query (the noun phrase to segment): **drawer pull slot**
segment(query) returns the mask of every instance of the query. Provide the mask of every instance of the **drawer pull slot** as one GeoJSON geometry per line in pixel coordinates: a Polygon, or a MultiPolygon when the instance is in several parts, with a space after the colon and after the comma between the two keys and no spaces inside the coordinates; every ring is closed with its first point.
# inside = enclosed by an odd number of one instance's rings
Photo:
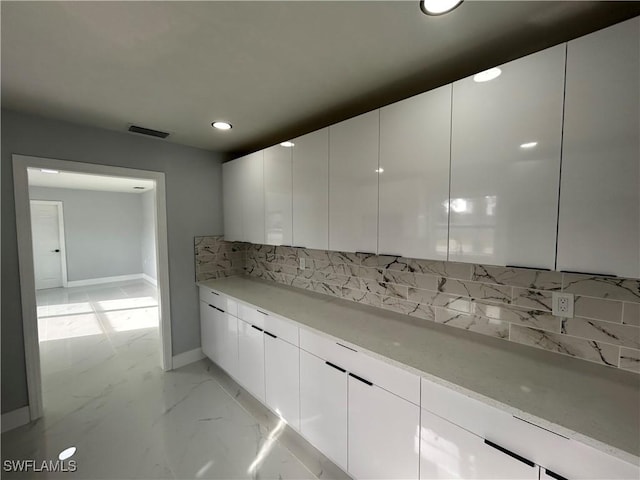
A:
{"type": "Polygon", "coordinates": [[[328,361],[325,361],[325,364],[333,368],[338,370],[343,373],[346,373],[346,370],[328,361]]]}
{"type": "Polygon", "coordinates": [[[370,386],[373,386],[373,383],[365,379],[354,374],[350,372],[349,375],[350,376],[370,386]]]}
{"type": "Polygon", "coordinates": [[[531,461],[515,453],[510,451],[505,448],[490,441],[484,438],[484,443],[491,447],[496,449],[527,465],[531,467],[535,467],[535,464],[531,461]]]}
{"type": "Polygon", "coordinates": [[[256,309],[256,311],[264,315],[268,316],[269,314],[260,310],[256,309]]]}
{"type": "Polygon", "coordinates": [[[269,336],[275,339],[276,337],[277,339],[277,336],[265,330],[264,333],[269,336]]]}
{"type": "Polygon", "coordinates": [[[251,325],[251,327],[261,332],[263,332],[263,329],[255,325],[251,325]]]}
{"type": "Polygon", "coordinates": [[[338,342],[336,342],[336,344],[344,348],[352,351],[357,353],[357,350],[356,350],[352,348],[342,344],[338,342]]]}
{"type": "Polygon", "coordinates": [[[568,480],[567,478],[560,475],[550,470],[546,469],[545,470],[545,471],[548,476],[553,478],[557,480],[568,480]]]}

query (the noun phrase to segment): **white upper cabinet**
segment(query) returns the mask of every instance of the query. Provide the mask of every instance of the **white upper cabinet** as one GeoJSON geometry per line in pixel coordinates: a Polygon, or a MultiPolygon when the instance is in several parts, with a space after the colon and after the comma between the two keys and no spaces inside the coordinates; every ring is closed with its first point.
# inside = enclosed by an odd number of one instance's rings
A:
{"type": "Polygon", "coordinates": [[[357,251],[377,253],[378,205],[378,173],[379,133],[379,109],[331,126],[329,130],[329,250],[353,252],[357,251]]]}
{"type": "Polygon", "coordinates": [[[451,166],[449,260],[456,261],[554,269],[555,254],[562,127],[565,56],[565,44],[554,47],[500,66],[501,74],[490,81],[478,82],[471,77],[455,82],[453,88],[451,166]]]}
{"type": "Polygon", "coordinates": [[[264,179],[265,211],[265,243],[271,245],[291,245],[292,239],[292,149],[279,145],[264,149],[264,179]]]}
{"type": "Polygon", "coordinates": [[[566,94],[558,237],[557,269],[617,275],[636,278],[640,277],[640,41],[640,16],[627,21],[569,42],[567,51],[566,94]]]}
{"type": "Polygon", "coordinates": [[[240,241],[244,240],[242,215],[243,203],[243,198],[242,177],[241,173],[242,167],[242,162],[236,160],[222,164],[223,184],[222,182],[223,195],[224,238],[228,241],[240,241]]]}
{"type": "Polygon", "coordinates": [[[293,140],[293,237],[292,244],[301,247],[325,250],[329,249],[328,236],[329,218],[328,214],[329,162],[329,128],[324,128],[293,140]]]}
{"type": "Polygon", "coordinates": [[[258,244],[264,244],[265,240],[265,219],[264,196],[264,168],[263,151],[259,151],[238,159],[240,163],[242,202],[243,206],[241,215],[243,227],[243,241],[258,244]]]}
{"type": "Polygon", "coordinates": [[[385,107],[380,110],[379,231],[379,253],[415,258],[447,260],[449,180],[451,108],[451,84],[428,92],[385,107]]]}

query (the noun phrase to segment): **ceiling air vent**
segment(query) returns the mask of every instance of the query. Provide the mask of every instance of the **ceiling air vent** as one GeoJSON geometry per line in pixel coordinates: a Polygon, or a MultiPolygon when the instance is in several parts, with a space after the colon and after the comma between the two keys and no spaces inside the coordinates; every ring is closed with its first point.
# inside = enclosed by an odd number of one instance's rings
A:
{"type": "Polygon", "coordinates": [[[169,133],[155,130],[142,127],[134,125],[129,126],[128,131],[131,132],[145,135],[160,138],[165,138],[169,136],[169,133]]]}

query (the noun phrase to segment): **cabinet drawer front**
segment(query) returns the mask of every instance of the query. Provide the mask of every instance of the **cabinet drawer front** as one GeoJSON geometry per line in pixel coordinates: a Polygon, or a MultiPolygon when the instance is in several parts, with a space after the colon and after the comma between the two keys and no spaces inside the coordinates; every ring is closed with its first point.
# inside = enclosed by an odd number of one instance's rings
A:
{"type": "Polygon", "coordinates": [[[572,479],[592,479],[605,478],[616,479],[639,478],[640,469],[636,466],[618,459],[586,445],[537,426],[496,408],[422,378],[421,407],[483,438],[496,443],[540,465],[548,468],[562,476],[572,479]]]}
{"type": "Polygon", "coordinates": [[[420,405],[420,377],[416,375],[377,359],[361,353],[353,358],[350,371],[359,376],[417,405],[420,405]]]}
{"type": "Polygon", "coordinates": [[[264,329],[265,323],[265,317],[267,317],[267,313],[259,310],[252,306],[242,303],[238,303],[238,318],[250,324],[255,325],[259,327],[264,329]]]}
{"type": "Polygon", "coordinates": [[[357,347],[337,342],[304,329],[300,329],[300,347],[305,350],[337,365],[342,368],[359,376],[417,405],[420,401],[420,378],[416,375],[365,354],[357,351],[357,347]]]}
{"type": "Polygon", "coordinates": [[[345,343],[344,346],[329,338],[317,334],[300,327],[300,348],[342,368],[348,370],[354,362],[354,358],[358,355],[357,351],[345,343]]]}
{"type": "Polygon", "coordinates": [[[222,294],[220,294],[207,287],[200,286],[200,300],[203,302],[214,306],[233,316],[238,316],[238,302],[222,294]]]}
{"type": "Polygon", "coordinates": [[[450,422],[422,409],[421,414],[420,455],[420,479],[453,478],[478,479],[503,479],[507,480],[522,479],[538,480],[538,471],[537,467],[529,465],[484,443],[483,439],[450,422]]]}
{"type": "Polygon", "coordinates": [[[264,317],[264,329],[289,343],[295,346],[299,346],[299,328],[291,322],[273,315],[269,314],[264,317]]]}

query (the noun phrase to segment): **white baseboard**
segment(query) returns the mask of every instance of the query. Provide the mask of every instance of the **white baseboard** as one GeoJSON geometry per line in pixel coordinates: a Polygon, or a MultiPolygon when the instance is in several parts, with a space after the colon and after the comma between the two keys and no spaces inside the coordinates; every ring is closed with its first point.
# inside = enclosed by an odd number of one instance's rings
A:
{"type": "Polygon", "coordinates": [[[157,280],[146,274],[142,274],[142,278],[146,281],[150,283],[155,286],[157,286],[157,280]]]}
{"type": "Polygon", "coordinates": [[[173,356],[172,361],[172,368],[176,369],[195,362],[205,358],[205,356],[201,348],[197,348],[192,350],[173,356]]]}
{"type": "Polygon", "coordinates": [[[139,273],[138,274],[120,275],[121,276],[104,277],[81,280],[73,281],[68,281],[67,284],[68,287],[73,287],[94,285],[114,282],[123,281],[142,279],[144,278],[143,274],[139,273]]]}
{"type": "Polygon", "coordinates": [[[29,406],[25,406],[7,413],[2,414],[0,424],[1,422],[1,433],[17,428],[30,422],[30,413],[29,406]]]}

